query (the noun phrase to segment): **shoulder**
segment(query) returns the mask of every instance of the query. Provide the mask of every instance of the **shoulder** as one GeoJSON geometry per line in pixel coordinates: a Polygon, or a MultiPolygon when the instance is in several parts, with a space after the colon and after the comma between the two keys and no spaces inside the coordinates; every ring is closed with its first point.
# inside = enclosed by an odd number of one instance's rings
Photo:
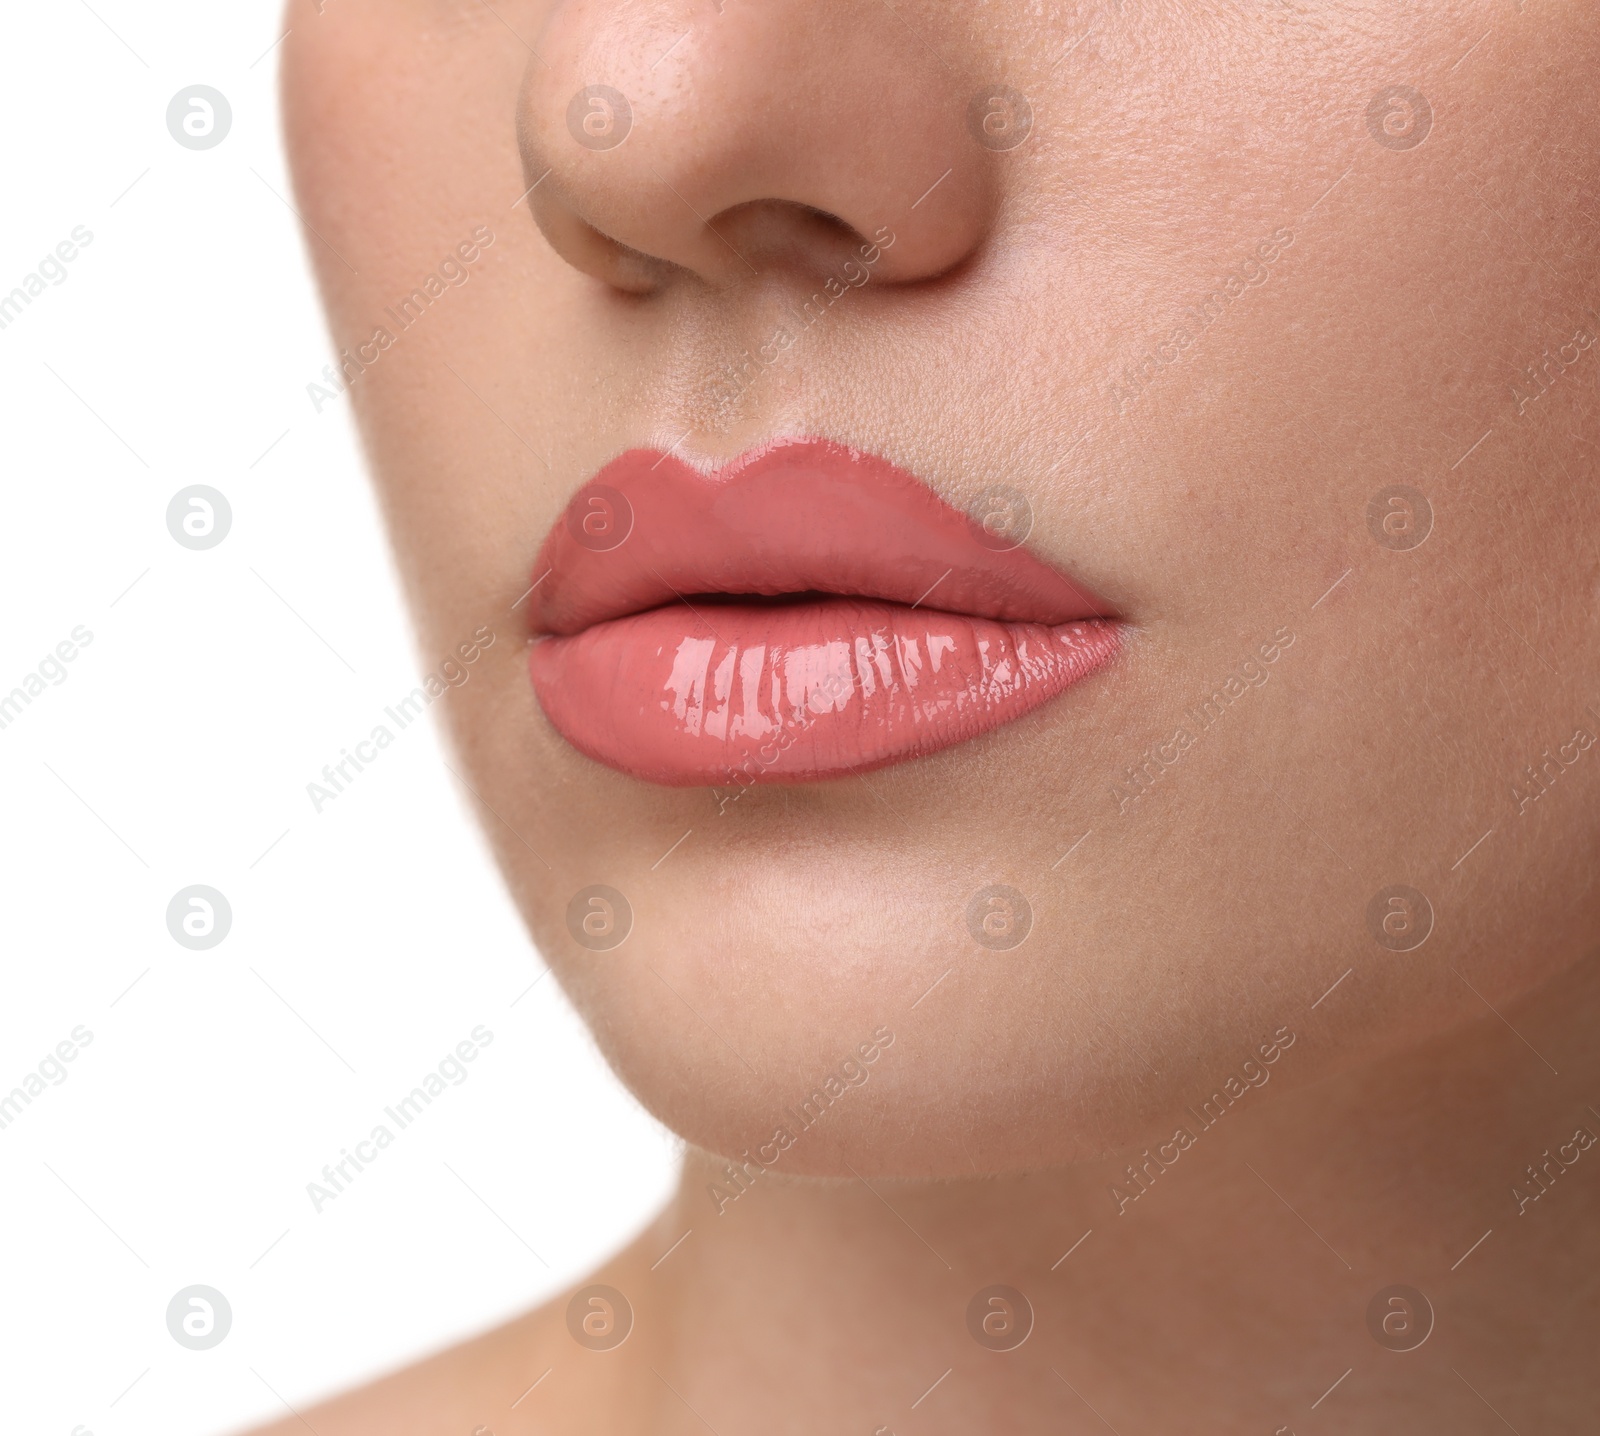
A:
{"type": "Polygon", "coordinates": [[[282,1418],[245,1436],[344,1436],[535,1436],[572,1436],[654,1429],[650,1414],[660,1394],[653,1386],[658,1333],[648,1298],[648,1270],[631,1251],[542,1306],[499,1327],[323,1403],[294,1409],[285,1404],[282,1418]]]}
{"type": "MultiPolygon", "coordinates": [[[[534,1429],[522,1399],[565,1353],[556,1345],[564,1297],[470,1340],[310,1408],[285,1407],[283,1419],[250,1432],[247,1436],[305,1436],[308,1427],[320,1436],[519,1436],[534,1429]]],[[[547,1430],[550,1407],[541,1412],[547,1430]]]]}
{"type": "Polygon", "coordinates": [[[339,1436],[534,1436],[563,1436],[651,1428],[649,1413],[657,1397],[653,1367],[660,1333],[651,1263],[672,1224],[665,1212],[611,1262],[537,1308],[487,1332],[323,1403],[285,1408],[281,1418],[244,1436],[339,1436]]]}

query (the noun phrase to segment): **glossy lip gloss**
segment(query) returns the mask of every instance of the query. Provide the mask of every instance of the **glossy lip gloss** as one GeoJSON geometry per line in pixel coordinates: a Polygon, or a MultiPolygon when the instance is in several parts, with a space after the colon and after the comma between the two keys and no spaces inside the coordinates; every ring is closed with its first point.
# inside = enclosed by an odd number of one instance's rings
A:
{"type": "Polygon", "coordinates": [[[669,785],[815,781],[864,771],[938,751],[1016,719],[1109,664],[1120,648],[1120,627],[1097,600],[1065,575],[942,501],[925,484],[881,458],[825,441],[795,439],[756,448],[709,475],[657,450],[632,450],[616,458],[576,494],[542,545],[533,579],[531,676],[542,710],[566,740],[588,756],[639,779],[669,785]]]}

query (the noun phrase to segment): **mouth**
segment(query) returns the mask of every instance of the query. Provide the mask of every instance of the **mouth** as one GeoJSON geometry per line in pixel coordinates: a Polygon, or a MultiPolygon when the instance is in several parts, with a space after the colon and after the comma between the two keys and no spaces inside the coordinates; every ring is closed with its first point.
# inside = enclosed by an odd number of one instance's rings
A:
{"type": "Polygon", "coordinates": [[[611,462],[576,494],[543,543],[533,574],[531,675],[538,702],[561,737],[587,756],[638,779],[673,786],[809,782],[857,773],[934,753],[1014,721],[1110,664],[1121,646],[1120,626],[1093,594],[1022,547],[1032,521],[1024,498],[1008,488],[987,491],[981,518],[960,512],[911,475],[882,459],[826,441],[781,441],[747,453],[709,476],[659,450],[631,450],[611,462]]]}

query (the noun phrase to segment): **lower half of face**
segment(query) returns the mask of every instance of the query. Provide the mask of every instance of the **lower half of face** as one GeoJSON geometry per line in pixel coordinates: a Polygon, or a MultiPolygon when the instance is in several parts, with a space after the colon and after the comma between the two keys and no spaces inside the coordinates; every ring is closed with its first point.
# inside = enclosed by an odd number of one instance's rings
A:
{"type": "Polygon", "coordinates": [[[1338,2],[1310,17],[1239,4],[1196,17],[1067,13],[1045,26],[1023,4],[990,6],[981,30],[931,4],[905,16],[926,44],[872,31],[875,65],[819,63],[832,8],[655,7],[527,3],[499,8],[346,0],[291,27],[286,79],[297,182],[345,368],[429,661],[463,664],[445,705],[503,869],[539,945],[625,1081],[685,1138],[722,1154],[781,1148],[789,1171],[962,1175],[1063,1161],[1150,1137],[1228,1080],[1309,1079],[1440,1032],[1489,1001],[1523,992],[1576,959],[1593,930],[1600,716],[1594,595],[1600,572],[1600,265],[1591,213],[1600,139],[1592,98],[1600,20],[1574,3],[1507,18],[1487,3],[1424,19],[1338,2]],[[753,523],[723,582],[674,587],[666,527],[586,545],[583,507],[631,453],[623,490],[692,549],[718,515],[683,495],[780,443],[836,447],[913,478],[950,514],[979,514],[996,492],[1028,514],[1023,553],[1090,595],[1115,638],[1075,680],[994,712],[944,742],[834,729],[832,707],[867,710],[860,664],[821,718],[723,756],[682,758],[683,694],[645,649],[595,635],[614,605],[685,639],[724,625],[834,623],[848,660],[860,637],[963,621],[975,647],[1009,640],[957,610],[909,603],[873,565],[927,537],[862,543],[855,468],[825,474],[797,513],[753,523]],[[858,106],[875,72],[899,87],[881,133],[847,142],[813,117],[858,106]],[[710,114],[696,100],[762,63],[803,89],[710,114]],[[549,595],[569,573],[543,555],[633,556],[566,609],[549,595]],[[815,530],[863,553],[851,581],[807,577],[815,530]],[[630,99],[625,140],[595,147],[620,111],[578,102],[600,83],[630,99]],[[792,575],[784,592],[740,594],[750,552],[792,575]],[[941,124],[960,207],[939,212],[941,124]],[[997,74],[1010,119],[985,126],[997,74]]]}

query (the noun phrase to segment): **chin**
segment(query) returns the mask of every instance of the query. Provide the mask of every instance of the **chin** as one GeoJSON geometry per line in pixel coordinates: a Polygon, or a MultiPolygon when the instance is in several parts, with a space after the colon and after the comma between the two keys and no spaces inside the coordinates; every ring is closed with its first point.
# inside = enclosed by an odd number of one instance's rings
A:
{"type": "Polygon", "coordinates": [[[1306,1028],[1269,997],[1258,1006],[1134,996],[1138,974],[1177,957],[1134,948],[1064,902],[1040,905],[1027,939],[1012,948],[976,945],[965,921],[969,881],[927,862],[909,874],[877,842],[789,844],[781,858],[731,836],[725,851],[712,843],[674,855],[674,873],[630,889],[633,926],[625,942],[610,952],[574,955],[561,909],[540,898],[529,905],[532,930],[616,1073],[649,1111],[687,1142],[732,1164],[800,1178],[956,1178],[1054,1167],[1159,1140],[1202,1120],[1187,1109],[1233,1084],[1260,1106],[1257,1085],[1298,1083],[1338,1055],[1317,1049],[1306,1028]]]}

